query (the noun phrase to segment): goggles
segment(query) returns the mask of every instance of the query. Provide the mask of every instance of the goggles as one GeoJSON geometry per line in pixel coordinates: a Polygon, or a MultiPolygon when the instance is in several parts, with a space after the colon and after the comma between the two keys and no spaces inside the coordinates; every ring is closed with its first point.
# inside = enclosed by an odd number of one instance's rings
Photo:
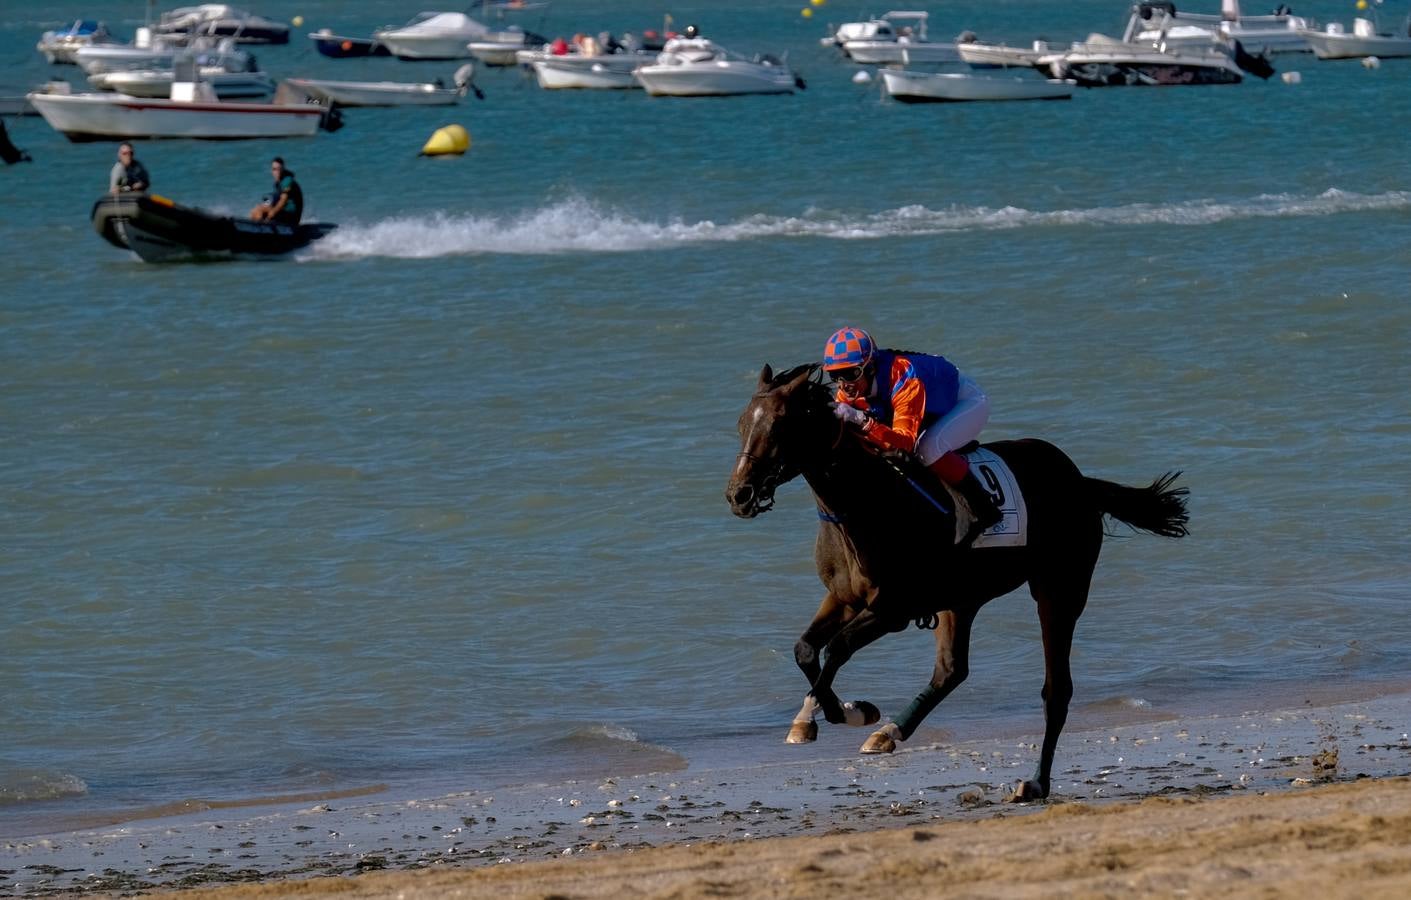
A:
{"type": "Polygon", "coordinates": [[[865,374],[865,368],[862,366],[854,366],[845,368],[829,370],[828,375],[829,379],[834,382],[855,382],[861,380],[865,374]]]}

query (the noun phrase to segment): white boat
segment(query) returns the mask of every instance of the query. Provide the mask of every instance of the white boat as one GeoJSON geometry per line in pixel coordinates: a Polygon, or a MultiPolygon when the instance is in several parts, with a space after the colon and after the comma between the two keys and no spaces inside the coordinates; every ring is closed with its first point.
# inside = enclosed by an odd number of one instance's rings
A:
{"type": "Polygon", "coordinates": [[[254,67],[251,55],[238,49],[231,38],[214,39],[203,36],[192,41],[189,46],[182,46],[178,35],[154,36],[144,28],[138,28],[136,40],[131,44],[95,44],[78,48],[74,54],[76,64],[88,75],[125,69],[170,67],[178,56],[194,53],[199,64],[205,66],[218,66],[229,71],[247,71],[254,67]]]}
{"type": "Polygon", "coordinates": [[[555,54],[542,50],[524,50],[517,54],[518,62],[533,69],[539,86],[545,89],[637,89],[641,87],[634,74],[636,69],[655,60],[657,55],[643,52],[624,52],[590,55],[582,53],[555,54]]]}
{"type": "MultiPolygon", "coordinates": [[[[145,98],[169,98],[175,75],[172,69],[139,69],[96,73],[87,79],[96,90],[113,91],[129,96],[145,98]]],[[[200,75],[203,81],[210,85],[219,100],[267,98],[273,94],[276,86],[274,80],[264,72],[229,72],[221,67],[201,67],[200,75]]]]}
{"type": "Polygon", "coordinates": [[[457,72],[457,87],[449,88],[438,82],[428,83],[408,83],[384,81],[366,82],[295,78],[286,79],[286,84],[312,98],[339,106],[361,107],[420,106],[445,106],[458,104],[470,86],[468,77],[461,83],[461,72],[457,72]]]}
{"type": "Polygon", "coordinates": [[[486,39],[491,32],[490,28],[464,14],[455,12],[422,12],[402,27],[374,30],[373,39],[390,49],[392,54],[402,59],[426,59],[439,60],[469,58],[468,42],[486,39]]]}
{"type": "Polygon", "coordinates": [[[36,46],[49,62],[55,64],[75,64],[74,53],[79,47],[108,42],[111,37],[104,23],[98,21],[80,19],[63,29],[58,29],[44,32],[36,46]]]}
{"type": "Polygon", "coordinates": [[[517,64],[517,54],[521,51],[546,44],[548,40],[541,35],[526,31],[516,26],[492,31],[484,38],[467,42],[468,53],[480,62],[490,66],[512,66],[517,64]]]}
{"type": "Polygon", "coordinates": [[[889,11],[882,16],[864,21],[850,22],[840,25],[828,36],[819,40],[822,46],[841,47],[849,41],[895,41],[902,32],[910,33],[905,25],[898,27],[894,21],[920,18],[924,22],[927,14],[922,12],[900,11],[889,11]]]}
{"type": "Polygon", "coordinates": [[[847,40],[841,45],[845,53],[852,61],[862,64],[903,64],[903,54],[913,63],[937,63],[958,61],[959,57],[955,42],[932,42],[927,39],[927,12],[894,11],[887,14],[892,31],[884,36],[867,39],[847,40]]]}
{"type": "Polygon", "coordinates": [[[953,72],[921,72],[891,68],[880,70],[887,94],[902,102],[954,102],[1070,99],[1073,93],[1076,81],[1045,78],[953,72]]]}
{"type": "Polygon", "coordinates": [[[289,27],[282,23],[224,4],[202,4],[194,6],[178,8],[162,14],[155,28],[159,34],[168,34],[229,36],[239,43],[284,44],[289,42],[289,27]]]}
{"type": "Polygon", "coordinates": [[[1038,65],[1047,67],[1054,78],[1073,78],[1082,86],[1234,84],[1243,81],[1244,71],[1235,61],[1233,50],[1223,47],[1167,49],[1123,41],[1099,34],[1091,34],[1087,41],[1073,44],[1068,50],[1039,57],[1038,65]]]}
{"type": "Polygon", "coordinates": [[[1376,57],[1411,57],[1411,23],[1399,34],[1379,32],[1373,20],[1359,17],[1354,19],[1352,34],[1348,34],[1340,23],[1329,23],[1323,31],[1307,30],[1299,32],[1307,40],[1318,59],[1338,59],[1376,57]]]}
{"type": "Polygon", "coordinates": [[[655,96],[719,96],[753,94],[779,94],[792,93],[805,85],[780,59],[768,55],[749,60],[731,53],[707,38],[674,38],[667,42],[655,62],[635,69],[636,77],[648,94],[655,96]]]}
{"type": "Polygon", "coordinates": [[[26,96],[50,126],[75,142],[103,140],[186,138],[209,139],[240,139],[312,136],[321,126],[330,130],[340,127],[336,115],[324,107],[309,103],[289,104],[218,101],[209,85],[201,81],[195,63],[188,57],[176,61],[177,76],[168,99],[143,99],[112,93],[32,93],[26,96]]]}
{"type": "Polygon", "coordinates": [[[1136,23],[1133,41],[1164,42],[1170,47],[1208,44],[1217,34],[1239,41],[1252,53],[1310,52],[1310,45],[1300,32],[1309,27],[1309,21],[1281,6],[1274,14],[1246,16],[1242,14],[1238,0],[1221,0],[1221,12],[1217,14],[1201,14],[1177,11],[1175,4],[1169,0],[1137,3],[1131,11],[1136,23]]]}
{"type": "Polygon", "coordinates": [[[956,44],[958,55],[962,61],[976,68],[1007,67],[1036,67],[1039,57],[1063,51],[1067,45],[1055,45],[1043,40],[1035,40],[1028,48],[976,41],[958,40],[956,44]]]}

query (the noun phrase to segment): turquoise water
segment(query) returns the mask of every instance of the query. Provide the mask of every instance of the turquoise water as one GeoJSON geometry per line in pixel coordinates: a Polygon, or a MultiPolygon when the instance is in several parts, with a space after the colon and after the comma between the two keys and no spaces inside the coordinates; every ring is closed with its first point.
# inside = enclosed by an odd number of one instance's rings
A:
{"type": "MultiPolygon", "coordinates": [[[[1106,711],[1259,706],[1277,683],[1357,690],[1403,676],[1408,658],[1406,494],[1409,181],[1404,157],[1411,60],[1376,68],[1281,56],[1304,80],[1191,89],[1082,91],[1068,103],[904,107],[849,79],[856,69],[817,45],[826,25],[881,10],[831,2],[804,20],[796,3],[556,3],[524,24],[547,34],[649,28],[668,12],[736,50],[788,52],[810,89],[795,96],[690,101],[622,93],[542,92],[516,70],[480,72],[486,99],[449,110],[349,110],[341,132],[284,142],[138,142],[158,191],[188,204],[242,212],[267,191],[268,157],[282,154],[305,186],[312,218],[341,223],[334,236],[286,262],[148,266],[100,241],[86,219],[114,157],[112,144],[70,144],[37,118],[6,122],[36,162],[0,171],[5,278],[0,293],[0,834],[26,833],[194,798],[228,800],[384,783],[406,791],[854,751],[863,732],[825,728],[816,751],[779,745],[805,689],[791,647],[822,594],[811,565],[814,510],[803,485],[786,486],[773,513],[751,523],[731,517],[722,493],[737,446],[733,425],[762,365],[809,361],[836,326],[855,321],[887,343],[943,351],[986,386],[995,406],[987,437],[1045,436],[1090,474],[1137,484],[1178,468],[1192,491],[1192,537],[1111,539],[1076,639],[1077,723],[1106,711]],[[474,145],[463,159],[417,159],[427,135],[450,120],[466,125],[474,145]]],[[[994,602],[978,620],[971,680],[930,717],[927,736],[1039,727],[1042,660],[1031,602],[1024,593],[994,602]]],[[[355,35],[410,18],[419,6],[321,2],[258,4],[263,15],[307,20],[290,46],[255,50],[272,75],[448,80],[454,64],[324,60],[301,35],[320,26],[355,35]]],[[[962,2],[932,8],[935,38],[965,29],[1013,43],[1121,30],[1122,3],[962,2]]],[[[931,638],[913,630],[870,647],[841,674],[841,690],[897,712],[930,675],[931,638]]],[[[46,66],[32,47],[40,32],[96,8],[66,1],[44,7],[0,1],[0,83],[21,86],[77,70],[46,66]]],[[[103,16],[124,35],[142,20],[143,3],[104,3],[103,16]]],[[[1349,21],[1342,4],[1318,3],[1298,12],[1349,21]]]]}

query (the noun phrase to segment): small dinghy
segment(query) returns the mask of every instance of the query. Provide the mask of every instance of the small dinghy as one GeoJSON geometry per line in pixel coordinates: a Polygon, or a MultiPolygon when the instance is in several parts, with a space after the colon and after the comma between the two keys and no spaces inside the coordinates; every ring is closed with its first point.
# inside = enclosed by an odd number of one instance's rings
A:
{"type": "Polygon", "coordinates": [[[146,262],[158,262],[182,260],[272,259],[303,247],[325,236],[338,226],[330,223],[311,223],[291,225],[218,215],[198,208],[181,206],[169,199],[155,194],[130,193],[104,196],[94,203],[91,218],[96,232],[114,246],[134,252],[146,262]]]}

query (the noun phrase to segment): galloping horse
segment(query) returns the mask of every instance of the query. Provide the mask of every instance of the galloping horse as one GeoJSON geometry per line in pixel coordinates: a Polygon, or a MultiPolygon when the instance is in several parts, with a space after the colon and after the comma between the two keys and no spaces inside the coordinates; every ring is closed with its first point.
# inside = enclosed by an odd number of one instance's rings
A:
{"type": "Polygon", "coordinates": [[[919,483],[902,465],[859,440],[831,413],[830,392],[820,381],[818,364],[806,364],[776,375],[765,365],[755,393],[738,421],[742,444],[725,493],[735,515],[750,519],[773,507],[775,488],[801,474],[814,492],[821,522],[815,548],[816,568],[828,592],[795,648],[795,658],[811,686],[787,739],[792,744],[816,739],[815,713],[820,710],[828,722],[870,726],[881,720],[880,712],[866,700],[843,704],[833,690],[834,676],[855,652],[885,634],[902,630],[911,622],[935,628],[936,660],[931,680],[903,713],[868,737],[860,752],[888,753],[913,733],[927,714],[967,678],[971,625],[981,606],[1027,583],[1039,611],[1045,660],[1045,734],[1034,778],[1017,783],[1012,801],[1048,797],[1054,753],[1072,695],[1070,656],[1075,625],[1085,606],[1108,515],[1136,529],[1172,538],[1187,535],[1186,489],[1171,486],[1180,473],[1169,473],[1141,489],[1084,476],[1060,449],[1038,439],[983,444],[1009,467],[1023,494],[1028,520],[1027,540],[1022,546],[957,548],[956,496],[939,483],[919,483]]]}

